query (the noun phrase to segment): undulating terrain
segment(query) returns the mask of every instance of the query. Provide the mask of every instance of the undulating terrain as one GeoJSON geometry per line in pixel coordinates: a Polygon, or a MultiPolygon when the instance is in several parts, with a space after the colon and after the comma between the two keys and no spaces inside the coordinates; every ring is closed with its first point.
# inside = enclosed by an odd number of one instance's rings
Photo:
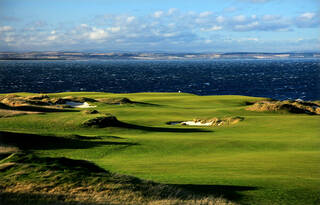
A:
{"type": "Polygon", "coordinates": [[[200,96],[184,93],[143,93],[121,94],[85,92],[77,93],[59,93],[43,95],[28,93],[0,94],[0,203],[11,204],[234,204],[320,204],[320,129],[319,102],[274,102],[264,98],[240,96],[200,96]],[[188,126],[185,122],[209,123],[210,126],[188,126]]]}

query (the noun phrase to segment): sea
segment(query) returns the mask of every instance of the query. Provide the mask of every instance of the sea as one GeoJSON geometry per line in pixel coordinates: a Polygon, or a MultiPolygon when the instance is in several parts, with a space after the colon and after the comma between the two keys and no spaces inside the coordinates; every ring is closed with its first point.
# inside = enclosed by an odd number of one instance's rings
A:
{"type": "Polygon", "coordinates": [[[87,91],[121,93],[148,92],[181,92],[199,95],[239,95],[265,97],[281,100],[291,99],[314,100],[320,100],[320,59],[282,59],[278,60],[262,59],[230,59],[224,60],[219,60],[6,60],[0,61],[0,93],[26,92],[39,93],[47,93],[77,91],[87,91]]]}

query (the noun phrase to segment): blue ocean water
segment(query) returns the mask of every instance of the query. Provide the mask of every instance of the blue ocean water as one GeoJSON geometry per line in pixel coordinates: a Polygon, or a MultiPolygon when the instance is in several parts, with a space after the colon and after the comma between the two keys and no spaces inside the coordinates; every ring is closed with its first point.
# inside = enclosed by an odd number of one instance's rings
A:
{"type": "Polygon", "coordinates": [[[320,59],[297,59],[275,60],[245,60],[207,60],[167,61],[161,60],[153,61],[131,60],[110,60],[104,61],[100,60],[82,61],[35,61],[31,60],[23,61],[0,61],[0,93],[23,92],[35,92],[40,93],[72,91],[95,91],[121,93],[138,92],[178,92],[178,91],[202,95],[242,95],[268,97],[281,100],[286,99],[293,99],[316,100],[320,100],[320,59]]]}

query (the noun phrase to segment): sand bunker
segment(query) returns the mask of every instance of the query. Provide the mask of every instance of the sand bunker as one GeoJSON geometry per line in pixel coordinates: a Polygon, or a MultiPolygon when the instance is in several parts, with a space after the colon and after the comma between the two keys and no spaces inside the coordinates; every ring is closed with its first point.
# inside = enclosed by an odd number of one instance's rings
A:
{"type": "Polygon", "coordinates": [[[211,122],[207,122],[193,121],[186,121],[181,123],[182,125],[197,126],[212,126],[213,123],[211,122]]]}
{"type": "Polygon", "coordinates": [[[227,117],[225,118],[219,118],[201,119],[196,119],[189,121],[172,121],[167,123],[167,124],[172,125],[178,125],[197,126],[226,126],[235,124],[245,119],[242,117],[227,117]]]}
{"type": "Polygon", "coordinates": [[[65,104],[75,108],[93,108],[97,106],[92,106],[90,105],[86,102],[82,103],[70,101],[67,101],[65,104]]]}
{"type": "Polygon", "coordinates": [[[314,115],[319,115],[320,113],[320,104],[316,102],[309,102],[300,100],[292,101],[287,100],[285,101],[260,101],[253,104],[247,108],[245,109],[250,111],[265,112],[279,112],[283,111],[293,113],[302,113],[314,115]]]}

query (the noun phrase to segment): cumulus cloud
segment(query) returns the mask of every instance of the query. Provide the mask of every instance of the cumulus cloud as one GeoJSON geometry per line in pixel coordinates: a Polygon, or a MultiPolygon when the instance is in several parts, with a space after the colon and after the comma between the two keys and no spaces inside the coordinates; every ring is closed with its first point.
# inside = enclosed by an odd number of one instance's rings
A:
{"type": "Polygon", "coordinates": [[[237,15],[239,16],[235,16],[233,17],[234,21],[238,22],[242,22],[246,21],[246,16],[242,15],[237,15]]]}
{"type": "Polygon", "coordinates": [[[257,21],[253,21],[255,22],[251,22],[247,24],[241,25],[236,25],[234,26],[234,30],[242,31],[246,31],[255,30],[259,27],[259,22],[257,21]]]}
{"type": "Polygon", "coordinates": [[[174,14],[177,10],[176,8],[170,8],[168,11],[168,15],[170,15],[174,14]]]}
{"type": "Polygon", "coordinates": [[[93,26],[92,31],[88,32],[87,35],[90,38],[88,39],[95,40],[100,40],[105,38],[108,37],[108,31],[107,33],[104,29],[100,29],[95,27],[94,27],[93,26]]]}
{"type": "Polygon", "coordinates": [[[127,17],[127,20],[125,20],[129,23],[133,22],[135,20],[135,16],[131,16],[127,17]]]}
{"type": "Polygon", "coordinates": [[[199,15],[199,17],[207,17],[213,14],[213,12],[209,11],[204,11],[206,12],[201,12],[199,15]]]}
{"type": "Polygon", "coordinates": [[[48,36],[48,38],[46,38],[50,41],[53,41],[57,39],[57,36],[55,35],[51,35],[53,36],[48,36]]]}
{"type": "Polygon", "coordinates": [[[121,29],[121,27],[119,26],[115,27],[110,27],[106,29],[114,33],[117,32],[119,32],[121,29]]]}
{"type": "MultiPolygon", "coordinates": [[[[146,50],[150,49],[159,50],[167,48],[178,49],[185,49],[206,48],[206,46],[212,46],[222,49],[222,44],[226,46],[233,43],[239,44],[249,43],[253,45],[264,45],[263,38],[255,36],[247,35],[251,32],[257,33],[260,31],[266,32],[285,31],[290,31],[294,29],[312,28],[319,27],[319,14],[312,12],[307,12],[301,13],[295,17],[287,17],[280,15],[267,14],[263,15],[250,14],[244,15],[235,15],[223,13],[214,13],[210,11],[194,12],[196,11],[183,12],[173,8],[166,11],[158,11],[147,14],[144,16],[136,16],[125,14],[120,15],[109,14],[98,16],[91,21],[81,22],[72,27],[60,28],[57,26],[48,25],[42,26],[41,30],[28,30],[31,24],[26,24],[26,28],[18,30],[14,29],[10,26],[0,26],[0,44],[7,46],[12,45],[36,46],[43,48],[53,48],[53,46],[80,48],[104,48],[128,50],[137,49],[146,50]],[[239,32],[243,32],[240,38],[235,38],[239,32]]],[[[307,41],[299,41],[301,45],[307,45],[307,41]]]]}
{"type": "Polygon", "coordinates": [[[202,28],[199,30],[204,31],[217,31],[222,29],[224,27],[220,26],[213,26],[209,28],[202,28]]]}
{"type": "Polygon", "coordinates": [[[301,20],[302,19],[304,19],[308,20],[313,18],[317,15],[315,13],[307,12],[300,15],[301,20]]]}
{"type": "Polygon", "coordinates": [[[5,42],[10,43],[8,42],[13,42],[15,40],[14,37],[9,35],[10,36],[6,36],[4,39],[5,42]]]}
{"type": "Polygon", "coordinates": [[[267,15],[263,15],[262,18],[262,20],[267,21],[271,21],[276,20],[282,17],[275,15],[265,14],[267,15]]]}
{"type": "Polygon", "coordinates": [[[228,28],[234,31],[288,31],[294,28],[294,24],[291,19],[285,18],[281,16],[275,15],[270,15],[266,14],[268,15],[258,16],[254,15],[248,16],[244,16],[242,15],[233,17],[232,20],[228,19],[227,23],[229,27],[228,28]]]}
{"type": "Polygon", "coordinates": [[[1,26],[0,28],[0,32],[4,32],[11,31],[14,29],[10,26],[1,26]]]}
{"type": "Polygon", "coordinates": [[[221,16],[218,16],[214,19],[219,23],[223,23],[225,21],[225,17],[224,17],[220,15],[221,16]]]}
{"type": "Polygon", "coordinates": [[[312,12],[306,12],[299,15],[299,16],[295,18],[295,23],[298,27],[302,28],[306,28],[317,27],[320,25],[320,15],[316,13],[312,12]]]}
{"type": "Polygon", "coordinates": [[[159,18],[165,13],[162,11],[157,11],[156,12],[155,11],[153,15],[155,18],[159,18]]]}

